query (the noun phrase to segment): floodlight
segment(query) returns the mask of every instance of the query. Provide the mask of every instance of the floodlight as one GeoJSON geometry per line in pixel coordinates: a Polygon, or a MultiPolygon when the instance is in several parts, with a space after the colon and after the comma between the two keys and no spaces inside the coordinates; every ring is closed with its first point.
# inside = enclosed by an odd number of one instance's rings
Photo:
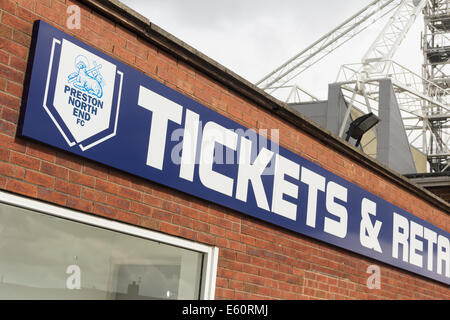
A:
{"type": "Polygon", "coordinates": [[[358,147],[362,138],[363,135],[378,123],[380,122],[380,120],[377,116],[372,113],[369,113],[358,118],[351,123],[348,131],[347,132],[346,141],[349,141],[350,137],[351,137],[357,140],[356,145],[354,146],[358,147]]]}

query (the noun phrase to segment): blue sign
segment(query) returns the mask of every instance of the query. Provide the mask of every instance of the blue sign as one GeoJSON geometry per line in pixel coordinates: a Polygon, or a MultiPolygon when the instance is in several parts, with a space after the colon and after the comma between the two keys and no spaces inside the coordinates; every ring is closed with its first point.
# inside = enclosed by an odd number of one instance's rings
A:
{"type": "Polygon", "coordinates": [[[450,238],[448,233],[280,146],[254,131],[246,128],[178,92],[39,20],[35,26],[30,83],[20,134],[72,153],[130,173],[200,198],[216,203],[270,223],[406,270],[450,285],[450,238]]]}

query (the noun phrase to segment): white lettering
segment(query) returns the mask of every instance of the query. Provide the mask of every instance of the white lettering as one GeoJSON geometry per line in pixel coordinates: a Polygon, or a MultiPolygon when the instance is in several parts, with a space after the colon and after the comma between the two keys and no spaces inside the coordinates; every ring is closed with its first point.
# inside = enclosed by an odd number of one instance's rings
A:
{"type": "Polygon", "coordinates": [[[409,262],[414,265],[421,267],[423,266],[423,258],[419,253],[418,255],[417,251],[423,251],[423,242],[417,239],[416,236],[423,237],[423,226],[422,226],[418,224],[413,221],[411,221],[410,228],[410,257],[409,262]]]}
{"type": "Polygon", "coordinates": [[[361,204],[361,211],[360,234],[360,243],[365,247],[376,251],[382,253],[382,250],[378,240],[378,236],[381,228],[382,223],[380,221],[376,221],[374,226],[371,221],[370,215],[376,216],[376,203],[364,197],[361,204]]]}
{"type": "Polygon", "coordinates": [[[169,120],[180,124],[182,119],[182,115],[183,107],[144,87],[140,86],[138,101],[138,105],[152,112],[152,122],[150,128],[149,141],[146,164],[157,169],[162,170],[163,166],[168,122],[169,120]]]}
{"type": "Polygon", "coordinates": [[[342,205],[335,202],[335,198],[343,201],[347,203],[347,189],[344,187],[334,182],[330,181],[327,185],[326,194],[326,207],[328,212],[333,215],[339,218],[339,221],[325,217],[324,226],[324,231],[331,234],[341,238],[345,238],[347,231],[347,226],[348,216],[347,209],[342,205]]]}
{"type": "Polygon", "coordinates": [[[428,257],[427,262],[427,268],[429,271],[433,271],[433,268],[434,244],[437,243],[437,233],[427,228],[424,228],[424,238],[428,241],[427,252],[428,252],[427,257],[428,257]]]}
{"type": "Polygon", "coordinates": [[[252,165],[250,164],[251,160],[252,142],[244,137],[241,137],[239,160],[239,164],[237,184],[236,197],[238,199],[245,202],[247,201],[248,185],[251,180],[258,208],[259,207],[270,212],[270,210],[266,195],[262,181],[261,176],[266,167],[273,157],[273,153],[264,147],[260,152],[252,165]]]}
{"type": "Polygon", "coordinates": [[[284,176],[287,175],[298,180],[300,171],[300,166],[296,163],[276,153],[275,160],[274,185],[273,186],[272,212],[276,213],[292,220],[296,221],[297,217],[297,205],[283,199],[283,195],[285,194],[297,199],[298,195],[298,186],[290,182],[286,181],[284,176]]]}
{"type": "Polygon", "coordinates": [[[408,219],[394,212],[393,215],[393,233],[392,256],[398,259],[398,255],[399,245],[402,244],[403,257],[403,261],[408,262],[408,246],[409,226],[408,219]]]}
{"type": "Polygon", "coordinates": [[[193,182],[195,163],[196,157],[199,123],[199,115],[196,113],[186,109],[185,130],[184,128],[183,141],[182,154],[180,168],[180,177],[189,181],[193,182]]]}
{"type": "Polygon", "coordinates": [[[443,274],[443,270],[442,265],[444,262],[445,266],[445,275],[446,277],[450,277],[450,246],[449,239],[441,235],[438,236],[437,255],[437,273],[439,274],[443,274]]]}
{"type": "Polygon", "coordinates": [[[211,189],[229,196],[232,197],[234,180],[231,178],[217,172],[213,170],[215,143],[219,143],[231,149],[236,150],[238,135],[232,131],[221,126],[214,122],[210,121],[204,127],[201,145],[201,151],[199,169],[199,176],[203,185],[211,189]]]}
{"type": "Polygon", "coordinates": [[[302,166],[301,177],[301,181],[308,185],[308,192],[307,209],[306,224],[309,226],[314,228],[316,224],[316,216],[317,206],[318,190],[325,192],[326,179],[322,176],[302,166]]]}

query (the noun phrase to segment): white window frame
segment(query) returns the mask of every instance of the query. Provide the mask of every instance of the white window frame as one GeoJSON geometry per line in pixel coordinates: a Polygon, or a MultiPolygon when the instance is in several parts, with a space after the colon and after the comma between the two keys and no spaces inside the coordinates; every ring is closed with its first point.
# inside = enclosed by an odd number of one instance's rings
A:
{"type": "Polygon", "coordinates": [[[200,299],[205,300],[214,300],[219,248],[214,246],[210,246],[184,239],[179,238],[158,232],[96,216],[91,215],[74,210],[32,199],[2,191],[0,191],[0,203],[11,205],[45,214],[70,220],[88,225],[99,227],[110,230],[159,242],[169,245],[191,250],[199,252],[204,254],[202,273],[202,278],[200,292],[200,299]]]}

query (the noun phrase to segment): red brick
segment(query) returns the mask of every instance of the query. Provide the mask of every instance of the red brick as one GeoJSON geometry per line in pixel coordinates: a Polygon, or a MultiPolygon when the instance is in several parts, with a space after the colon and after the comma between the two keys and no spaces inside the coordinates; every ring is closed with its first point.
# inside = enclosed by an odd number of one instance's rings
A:
{"type": "Polygon", "coordinates": [[[82,15],[81,19],[81,23],[83,27],[88,29],[94,37],[102,37],[103,26],[95,21],[84,15],[82,15]]]}
{"type": "MultiPolygon", "coordinates": [[[[52,11],[54,11],[58,13],[63,16],[68,14],[67,10],[67,6],[66,4],[61,2],[57,0],[51,0],[51,7],[52,11]]],[[[63,2],[65,2],[64,0],[63,2]]]]}
{"type": "MultiPolygon", "coordinates": [[[[153,183],[149,181],[143,180],[137,180],[133,179],[130,186],[134,189],[150,194],[153,194],[153,183]]],[[[120,182],[120,184],[126,185],[125,184],[125,183],[120,182]]]]}
{"type": "Polygon", "coordinates": [[[36,186],[29,183],[12,179],[8,179],[7,182],[6,189],[12,192],[32,197],[36,197],[37,190],[36,186]]]}
{"type": "MultiPolygon", "coordinates": [[[[12,37],[12,28],[8,27],[7,25],[1,24],[0,25],[0,37],[5,37],[3,38],[11,39],[12,37]]],[[[3,61],[2,63],[4,63],[3,61]]]]}
{"type": "Polygon", "coordinates": [[[74,209],[86,212],[92,212],[92,203],[93,202],[78,198],[77,198],[70,196],[68,196],[66,203],[67,206],[74,209]]]}
{"type": "Polygon", "coordinates": [[[159,230],[159,221],[157,221],[151,218],[144,217],[140,217],[140,225],[145,228],[155,230],[159,230]]]}
{"type": "Polygon", "coordinates": [[[143,72],[151,76],[156,74],[156,70],[157,64],[152,62],[149,62],[138,57],[136,57],[136,67],[142,71],[143,72]]]}
{"type": "Polygon", "coordinates": [[[135,54],[130,51],[119,46],[117,46],[115,45],[113,49],[113,53],[120,59],[127,63],[132,64],[136,63],[135,62],[135,54]]]}
{"type": "Polygon", "coordinates": [[[211,234],[222,237],[225,236],[225,230],[222,228],[218,227],[214,225],[210,225],[210,226],[209,230],[211,234]]]}
{"type": "Polygon", "coordinates": [[[16,6],[14,2],[10,0],[0,0],[0,7],[1,9],[6,11],[14,15],[15,14],[15,10],[16,6]]]}
{"type": "Polygon", "coordinates": [[[6,185],[7,179],[6,177],[0,176],[0,189],[6,189],[6,185]]]}
{"type": "Polygon", "coordinates": [[[10,53],[14,55],[23,59],[26,59],[28,55],[28,48],[22,45],[7,39],[1,38],[0,39],[0,49],[10,53]]]}
{"type": "Polygon", "coordinates": [[[127,174],[123,173],[117,172],[110,170],[108,176],[108,180],[116,184],[120,184],[125,186],[130,187],[132,186],[132,181],[131,183],[130,179],[127,174]]]}
{"type": "Polygon", "coordinates": [[[115,218],[117,214],[117,210],[111,207],[95,203],[94,206],[93,212],[99,215],[104,216],[110,218],[115,218]]]}
{"type": "Polygon", "coordinates": [[[5,147],[9,149],[24,153],[26,149],[26,145],[24,141],[20,139],[11,137],[6,135],[0,134],[0,147],[5,147]]]}
{"type": "Polygon", "coordinates": [[[176,85],[178,81],[176,76],[177,70],[175,66],[167,64],[164,65],[160,62],[158,65],[157,71],[157,75],[168,85],[176,85]]]}
{"type": "Polygon", "coordinates": [[[117,24],[115,29],[117,34],[125,39],[126,39],[129,41],[135,42],[137,39],[137,38],[136,34],[123,27],[122,26],[117,24]]]}
{"type": "Polygon", "coordinates": [[[21,167],[16,166],[8,163],[4,163],[0,162],[0,174],[3,175],[15,178],[22,179],[23,179],[25,173],[25,169],[21,167]]]}
{"type": "Polygon", "coordinates": [[[14,151],[11,155],[11,162],[16,164],[30,169],[39,170],[40,166],[40,160],[36,158],[23,154],[15,152],[14,151]]]}
{"type": "Polygon", "coordinates": [[[17,16],[23,20],[31,23],[32,22],[39,19],[39,17],[35,14],[34,13],[34,8],[30,10],[29,8],[25,7],[23,7],[19,5],[19,7],[17,7],[17,16]]]}
{"type": "Polygon", "coordinates": [[[138,45],[131,41],[127,40],[126,45],[126,49],[145,60],[147,59],[148,52],[145,47],[144,45],[140,44],[138,45]]]}
{"type": "Polygon", "coordinates": [[[36,1],[34,0],[17,0],[18,7],[19,6],[25,8],[29,10],[34,11],[35,9],[35,5],[36,1]]]}
{"type": "Polygon", "coordinates": [[[108,169],[102,165],[91,163],[85,163],[82,170],[83,173],[88,175],[98,177],[103,179],[107,179],[108,175],[108,169]]]}
{"type": "Polygon", "coordinates": [[[73,183],[82,185],[93,188],[95,185],[95,178],[88,175],[84,174],[74,171],[70,170],[69,173],[69,181],[73,183]]]}
{"type": "Polygon", "coordinates": [[[15,110],[4,107],[1,112],[1,118],[12,123],[17,124],[19,116],[19,112],[18,112],[15,110]]]}
{"type": "Polygon", "coordinates": [[[193,200],[191,204],[192,208],[205,212],[208,212],[209,210],[208,203],[206,202],[202,203],[201,200],[195,199],[191,199],[193,200]]]}
{"type": "Polygon", "coordinates": [[[0,120],[0,133],[2,133],[13,137],[15,135],[16,129],[16,125],[6,121],[2,120],[0,120]]]}
{"type": "MultiPolygon", "coordinates": [[[[6,91],[7,80],[3,78],[0,78],[0,91],[6,91]]],[[[1,62],[1,51],[0,53],[0,64],[1,62]]]]}
{"type": "Polygon", "coordinates": [[[119,189],[117,185],[112,183],[111,182],[96,178],[95,181],[95,188],[102,191],[110,193],[117,194],[119,189]]]}
{"type": "Polygon", "coordinates": [[[10,157],[10,151],[8,149],[4,148],[0,148],[0,160],[3,161],[8,162],[10,157]]]}
{"type": "Polygon", "coordinates": [[[81,186],[76,184],[70,183],[65,180],[56,179],[55,182],[55,190],[60,191],[60,192],[75,196],[76,197],[80,197],[81,191],[81,186]]]}
{"type": "Polygon", "coordinates": [[[65,11],[64,13],[58,12],[54,10],[51,10],[46,6],[38,2],[39,3],[36,3],[35,13],[59,25],[64,25],[64,22],[66,18],[65,11]]]}
{"type": "Polygon", "coordinates": [[[160,222],[160,231],[163,232],[174,235],[179,235],[180,227],[175,225],[169,224],[164,222],[160,222]]]}
{"type": "Polygon", "coordinates": [[[123,209],[127,209],[126,210],[130,208],[130,201],[126,199],[118,197],[112,195],[108,195],[107,198],[107,203],[112,206],[123,209]]]}
{"type": "Polygon", "coordinates": [[[118,194],[122,196],[131,200],[141,201],[141,193],[130,188],[123,187],[119,187],[119,189],[118,194]]]}
{"type": "Polygon", "coordinates": [[[193,231],[193,230],[181,227],[179,232],[179,236],[193,241],[197,241],[197,232],[193,231]]]}
{"type": "Polygon", "coordinates": [[[106,31],[111,31],[115,32],[115,24],[112,22],[106,19],[98,13],[94,11],[92,11],[91,14],[91,19],[97,23],[101,24],[103,27],[103,32],[106,31]]]}
{"type": "Polygon", "coordinates": [[[74,156],[64,153],[58,152],[56,155],[56,164],[61,165],[70,169],[78,171],[81,171],[82,166],[80,160],[75,158],[74,156]]]}
{"type": "Polygon", "coordinates": [[[151,216],[152,212],[152,211],[151,207],[135,202],[131,202],[131,205],[130,210],[136,213],[147,216],[151,216]]]}
{"type": "MultiPolygon", "coordinates": [[[[88,42],[89,42],[94,46],[108,53],[112,53],[113,51],[113,45],[107,37],[100,36],[97,34],[93,32],[89,32],[88,35],[88,42]]],[[[85,30],[87,29],[82,29],[85,30]]]]}
{"type": "MultiPolygon", "coordinates": [[[[3,105],[13,109],[18,110],[20,106],[20,99],[9,94],[4,93],[0,92],[0,105],[3,105]]],[[[2,67],[0,64],[0,74],[1,72],[2,67]]],[[[11,70],[13,69],[8,69],[11,70]]]]}
{"type": "MultiPolygon", "coordinates": [[[[12,137],[13,136],[15,135],[16,127],[16,125],[15,124],[10,122],[11,121],[0,120],[0,132],[12,137]]],[[[8,108],[3,108],[4,110],[8,108]]]]}
{"type": "Polygon", "coordinates": [[[194,224],[194,221],[191,219],[178,215],[174,215],[172,218],[172,223],[178,225],[192,229],[194,224]]]}
{"type": "Polygon", "coordinates": [[[68,179],[68,169],[60,166],[55,165],[51,163],[45,162],[43,161],[41,164],[41,172],[49,175],[63,179],[68,179]]]}
{"type": "Polygon", "coordinates": [[[55,178],[38,172],[32,171],[27,170],[25,176],[25,180],[32,183],[46,187],[51,188],[54,184],[55,178]]]}
{"type": "Polygon", "coordinates": [[[198,236],[198,241],[206,244],[213,245],[215,242],[215,238],[211,235],[203,233],[199,233],[198,236]]]}
{"type": "Polygon", "coordinates": [[[171,194],[169,190],[163,187],[155,185],[153,189],[152,190],[152,195],[153,195],[159,198],[167,200],[171,200],[172,198],[171,194]]]}
{"type": "Polygon", "coordinates": [[[217,288],[216,290],[216,294],[217,298],[222,299],[228,300],[232,299],[236,299],[235,292],[234,290],[227,289],[221,288],[217,288]]]}
{"type": "Polygon", "coordinates": [[[14,30],[13,33],[13,40],[18,43],[26,47],[30,47],[31,43],[31,36],[24,33],[20,31],[14,30]]]}
{"type": "Polygon", "coordinates": [[[139,223],[139,216],[120,210],[118,210],[117,215],[117,219],[123,222],[129,223],[131,224],[138,225],[139,223]]]}
{"type": "Polygon", "coordinates": [[[160,210],[153,210],[152,215],[153,218],[157,220],[163,220],[161,221],[171,222],[172,220],[173,214],[160,210]]]}
{"type": "Polygon", "coordinates": [[[55,151],[51,148],[40,144],[29,142],[28,145],[27,150],[27,154],[36,158],[37,158],[50,162],[54,163],[56,158],[55,153],[55,151]]]}
{"type": "Polygon", "coordinates": [[[146,204],[147,204],[154,207],[162,208],[162,203],[164,202],[160,199],[151,195],[144,194],[143,197],[142,201],[146,204]]]}
{"type": "Polygon", "coordinates": [[[77,5],[80,9],[81,14],[82,16],[88,18],[90,21],[91,17],[91,9],[78,1],[74,0],[61,0],[61,2],[65,3],[67,7],[71,5],[77,5]]]}
{"type": "Polygon", "coordinates": [[[42,200],[47,201],[58,204],[63,206],[66,205],[67,198],[66,194],[54,191],[39,187],[37,191],[37,197],[42,200]]]}
{"type": "Polygon", "coordinates": [[[107,194],[103,192],[97,190],[84,187],[83,186],[81,197],[86,199],[89,200],[102,203],[107,204],[107,194]]]}
{"type": "MultiPolygon", "coordinates": [[[[12,55],[11,54],[9,66],[19,72],[19,74],[24,73],[26,72],[27,64],[26,60],[23,59],[12,55]]],[[[19,84],[22,84],[22,81],[19,81],[19,84]]]]}

